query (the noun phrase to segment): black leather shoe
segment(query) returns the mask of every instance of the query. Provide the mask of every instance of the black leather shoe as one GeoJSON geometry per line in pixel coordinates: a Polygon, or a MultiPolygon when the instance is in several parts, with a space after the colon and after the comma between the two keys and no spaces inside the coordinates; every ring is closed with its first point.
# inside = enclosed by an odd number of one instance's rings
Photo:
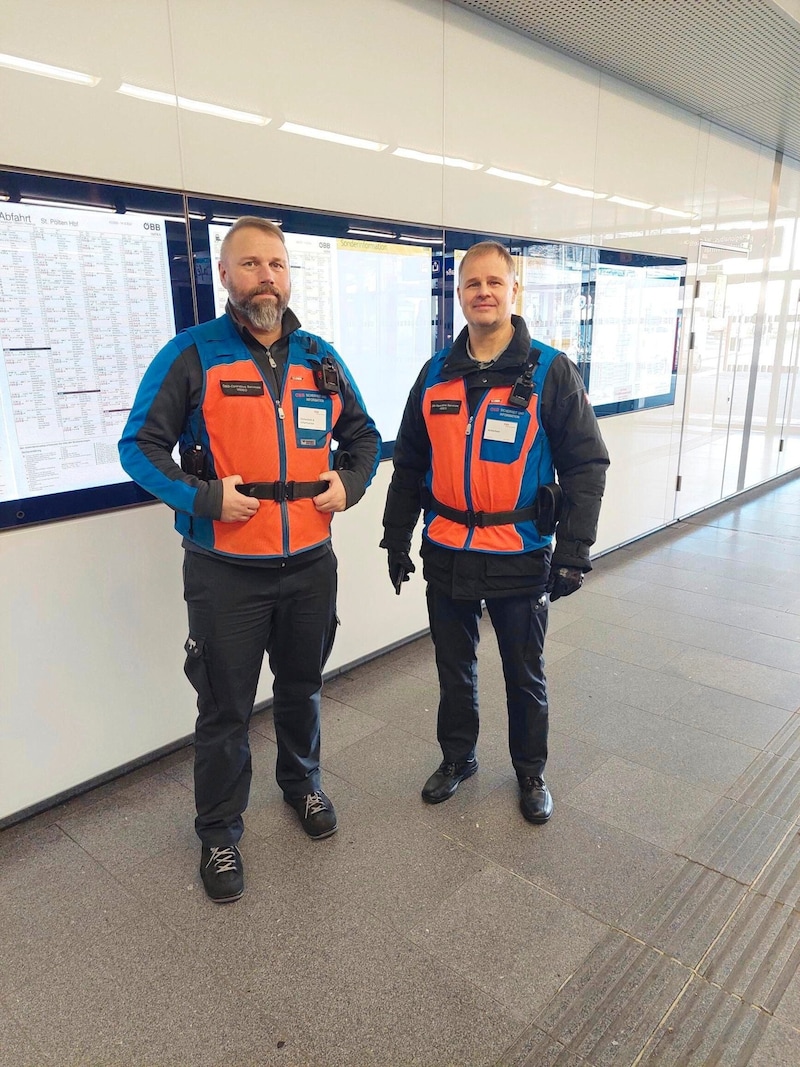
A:
{"type": "Polygon", "coordinates": [[[542,777],[526,777],[519,780],[521,793],[520,798],[520,808],[525,819],[529,822],[539,824],[548,821],[553,813],[553,802],[552,797],[542,777]]]}
{"type": "Polygon", "coordinates": [[[429,777],[422,790],[422,796],[425,801],[432,804],[441,803],[454,794],[460,782],[474,774],[478,769],[478,761],[473,758],[460,763],[453,763],[443,762],[434,774],[429,777]]]}
{"type": "Polygon", "coordinates": [[[200,873],[206,893],[211,900],[217,903],[233,902],[242,896],[244,888],[243,861],[237,845],[202,847],[200,873]]]}
{"type": "Polygon", "coordinates": [[[338,828],[336,813],[330,800],[320,789],[298,798],[284,797],[285,801],[297,812],[304,830],[311,838],[316,840],[328,837],[335,833],[338,828]]]}

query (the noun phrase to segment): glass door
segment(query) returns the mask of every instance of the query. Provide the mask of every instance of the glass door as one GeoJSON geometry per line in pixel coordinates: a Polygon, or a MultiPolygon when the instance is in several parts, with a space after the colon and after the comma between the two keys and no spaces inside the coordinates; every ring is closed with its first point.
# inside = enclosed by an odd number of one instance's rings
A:
{"type": "Polygon", "coordinates": [[[747,258],[747,252],[700,244],[690,330],[691,341],[686,371],[686,386],[678,468],[680,489],[676,494],[675,517],[688,515],[717,501],[736,488],[727,488],[729,480],[736,478],[741,450],[741,430],[743,415],[738,409],[745,403],[752,341],[753,314],[749,308],[750,296],[742,270],[747,258]]]}

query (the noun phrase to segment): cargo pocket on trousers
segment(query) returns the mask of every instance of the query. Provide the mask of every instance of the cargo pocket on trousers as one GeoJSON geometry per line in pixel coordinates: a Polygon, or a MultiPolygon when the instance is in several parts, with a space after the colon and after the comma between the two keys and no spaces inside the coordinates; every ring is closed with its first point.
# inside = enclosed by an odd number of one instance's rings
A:
{"type": "Polygon", "coordinates": [[[205,658],[205,639],[196,637],[190,634],[184,646],[186,656],[184,671],[189,681],[199,696],[206,697],[211,696],[205,658]]]}
{"type": "Polygon", "coordinates": [[[340,624],[338,616],[334,615],[323,652],[322,664],[321,665],[323,670],[329,658],[333,648],[337,631],[340,624]]]}

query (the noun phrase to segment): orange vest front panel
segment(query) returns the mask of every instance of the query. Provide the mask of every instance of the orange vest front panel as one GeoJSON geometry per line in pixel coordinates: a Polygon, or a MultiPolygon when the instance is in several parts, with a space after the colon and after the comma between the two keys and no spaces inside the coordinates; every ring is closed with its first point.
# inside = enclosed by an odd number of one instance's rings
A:
{"type": "MultiPolygon", "coordinates": [[[[322,471],[329,469],[331,432],[342,408],[339,396],[325,397],[326,404],[311,402],[323,396],[317,392],[311,369],[303,365],[288,364],[281,406],[284,417],[280,418],[277,405],[255,363],[251,359],[211,366],[206,373],[203,415],[217,478],[239,474],[244,482],[316,481],[322,471]],[[296,394],[303,394],[299,403],[295,403],[296,394]]],[[[218,551],[241,556],[279,556],[301,551],[328,540],[331,515],[318,512],[310,498],[293,501],[260,500],[258,513],[244,523],[214,522],[214,546],[218,551]]]]}

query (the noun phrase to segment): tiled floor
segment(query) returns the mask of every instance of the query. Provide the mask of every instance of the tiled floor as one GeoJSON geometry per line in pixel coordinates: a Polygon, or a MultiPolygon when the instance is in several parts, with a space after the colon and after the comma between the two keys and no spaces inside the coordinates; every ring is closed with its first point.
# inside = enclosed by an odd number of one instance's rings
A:
{"type": "Polygon", "coordinates": [[[193,836],[190,751],[184,750],[0,834],[0,1059],[1,1067],[273,1067],[451,1067],[629,1067],[798,1067],[800,1052],[800,479],[777,484],[603,557],[579,594],[553,605],[547,651],[552,727],[548,778],[557,807],[551,824],[533,828],[520,817],[507,746],[501,669],[488,619],[481,651],[482,728],[479,771],[443,806],[425,807],[418,790],[439,759],[435,736],[436,681],[427,637],[328,682],[323,713],[324,784],[340,811],[340,832],[324,843],[306,840],[273,781],[274,744],[268,712],[253,720],[255,785],[243,843],[248,889],[240,903],[220,908],[206,901],[197,876],[198,846],[193,836]]]}

